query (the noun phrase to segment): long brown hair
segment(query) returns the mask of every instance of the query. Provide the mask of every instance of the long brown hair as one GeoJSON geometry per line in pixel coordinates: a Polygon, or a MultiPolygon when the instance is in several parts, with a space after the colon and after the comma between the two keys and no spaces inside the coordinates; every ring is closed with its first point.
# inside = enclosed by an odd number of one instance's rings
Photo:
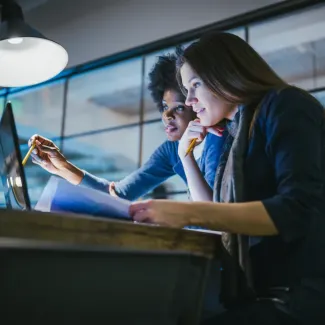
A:
{"type": "Polygon", "coordinates": [[[184,63],[188,63],[208,87],[212,93],[230,103],[239,104],[247,104],[261,100],[268,91],[272,89],[281,89],[285,88],[289,85],[278,76],[257,52],[246,42],[239,37],[229,33],[215,32],[205,36],[185,49],[182,53],[178,53],[177,68],[177,78],[181,87],[180,69],[184,63]]]}

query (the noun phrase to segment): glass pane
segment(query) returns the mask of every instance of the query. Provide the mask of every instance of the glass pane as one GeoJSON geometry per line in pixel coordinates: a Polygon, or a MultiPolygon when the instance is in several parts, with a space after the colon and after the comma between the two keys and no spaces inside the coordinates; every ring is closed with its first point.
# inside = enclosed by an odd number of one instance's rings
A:
{"type": "Polygon", "coordinates": [[[237,28],[235,29],[234,29],[226,31],[227,32],[238,36],[244,40],[245,40],[245,29],[243,28],[237,28]]]}
{"type": "MultiPolygon", "coordinates": [[[[8,96],[8,100],[12,102],[15,120],[21,148],[22,157],[24,157],[28,150],[27,141],[35,133],[40,134],[51,139],[57,139],[60,137],[62,120],[63,105],[64,81],[53,83],[39,88],[35,88],[16,93],[8,96]]],[[[39,166],[33,164],[30,158],[25,167],[25,171],[29,194],[32,206],[36,203],[44,187],[50,176],[50,174],[41,169],[39,166]]],[[[55,142],[59,145],[58,141],[55,142]]]]}
{"type": "Polygon", "coordinates": [[[145,76],[144,107],[144,119],[145,121],[153,119],[156,119],[161,117],[161,113],[159,112],[157,107],[153,100],[152,99],[149,90],[148,91],[149,78],[148,76],[157,61],[159,56],[176,53],[175,52],[175,48],[171,48],[165,49],[164,50],[157,52],[151,54],[145,57],[145,76]]]}
{"type": "Polygon", "coordinates": [[[80,168],[85,170],[95,175],[112,181],[116,181],[128,175],[138,167],[139,141],[139,126],[125,128],[115,131],[105,132],[68,139],[64,139],[64,154],[67,159],[80,168]]]}
{"type": "Polygon", "coordinates": [[[188,42],[182,44],[183,49],[185,49],[190,45],[195,42],[199,40],[200,39],[196,39],[192,40],[188,42]]]}
{"type": "Polygon", "coordinates": [[[1,117],[4,107],[5,101],[4,97],[0,97],[0,115],[1,117]]]}
{"type": "Polygon", "coordinates": [[[7,92],[7,88],[3,87],[0,87],[0,96],[3,97],[7,92]]]}
{"type": "MultiPolygon", "coordinates": [[[[2,179],[0,179],[0,208],[5,208],[6,206],[5,198],[4,193],[4,188],[2,179]]],[[[2,161],[1,164],[3,163],[2,161]]]]}
{"type": "Polygon", "coordinates": [[[142,62],[141,58],[131,60],[109,66],[102,69],[91,71],[73,78],[69,82],[67,105],[65,135],[67,135],[133,123],[139,122],[140,118],[141,70],[142,62]]]}
{"type": "Polygon", "coordinates": [[[305,10],[297,14],[258,24],[251,26],[249,30],[249,35],[250,43],[272,67],[278,74],[288,82],[303,88],[308,89],[324,86],[325,82],[324,74],[325,70],[325,23],[324,19],[325,11],[325,5],[311,10],[305,10]]]}
{"type": "Polygon", "coordinates": [[[50,138],[60,136],[61,130],[63,107],[64,81],[60,81],[55,83],[44,86],[40,88],[34,88],[20,92],[8,95],[8,99],[12,102],[15,120],[17,125],[17,131],[20,138],[27,141],[31,135],[37,133],[50,138]]]}
{"type": "Polygon", "coordinates": [[[5,198],[4,196],[4,192],[2,189],[0,192],[0,208],[6,208],[5,198]]]}
{"type": "Polygon", "coordinates": [[[325,107],[325,91],[319,91],[321,92],[313,93],[312,94],[313,96],[321,102],[324,107],[325,107]]]}
{"type": "MultiPolygon", "coordinates": [[[[165,141],[166,141],[166,137],[163,125],[161,122],[154,122],[156,123],[146,124],[143,127],[143,144],[142,161],[143,165],[150,157],[155,150],[165,141]]],[[[163,183],[166,187],[166,191],[169,192],[178,191],[182,191],[187,189],[186,185],[182,179],[177,175],[175,175],[167,180],[167,181],[163,183]]]]}

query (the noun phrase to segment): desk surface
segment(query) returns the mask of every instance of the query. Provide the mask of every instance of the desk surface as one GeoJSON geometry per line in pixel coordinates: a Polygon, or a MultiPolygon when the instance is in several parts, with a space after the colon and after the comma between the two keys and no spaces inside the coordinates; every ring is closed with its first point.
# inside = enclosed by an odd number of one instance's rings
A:
{"type": "Polygon", "coordinates": [[[218,235],[210,233],[198,232],[190,230],[168,228],[144,224],[137,224],[110,219],[62,214],[47,213],[35,211],[24,212],[0,209],[0,237],[5,238],[24,239],[51,242],[65,244],[89,245],[93,247],[103,247],[151,251],[174,252],[186,252],[211,258],[218,255],[220,244],[220,239],[218,235]]]}

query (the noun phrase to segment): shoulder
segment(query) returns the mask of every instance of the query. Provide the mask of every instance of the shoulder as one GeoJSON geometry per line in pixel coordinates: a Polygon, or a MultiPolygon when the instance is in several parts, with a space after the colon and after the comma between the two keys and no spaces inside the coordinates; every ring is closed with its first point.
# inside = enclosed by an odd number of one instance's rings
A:
{"type": "Polygon", "coordinates": [[[323,107],[312,95],[305,91],[296,87],[289,86],[289,87],[283,89],[277,90],[272,90],[268,92],[262,101],[259,110],[257,117],[260,122],[271,122],[272,119],[283,116],[291,117],[290,120],[292,122],[299,116],[303,115],[322,120],[324,115],[324,111],[323,107]]]}
{"type": "Polygon", "coordinates": [[[171,141],[165,141],[156,149],[154,154],[165,158],[171,161],[173,161],[177,158],[178,154],[177,155],[178,147],[178,141],[173,142],[171,141]]]}
{"type": "Polygon", "coordinates": [[[178,149],[178,141],[170,141],[166,140],[166,141],[162,143],[158,149],[161,148],[161,150],[170,151],[168,152],[173,151],[174,151],[178,149]]]}

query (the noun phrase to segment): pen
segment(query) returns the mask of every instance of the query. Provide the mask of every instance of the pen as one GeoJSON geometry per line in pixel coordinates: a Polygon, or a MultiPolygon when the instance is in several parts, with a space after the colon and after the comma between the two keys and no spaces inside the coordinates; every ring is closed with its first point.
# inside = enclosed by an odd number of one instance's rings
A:
{"type": "Polygon", "coordinates": [[[36,143],[34,142],[27,153],[22,162],[23,167],[26,163],[31,154],[34,149],[36,145],[36,143]]]}
{"type": "Polygon", "coordinates": [[[198,138],[194,138],[194,140],[193,138],[186,152],[185,157],[194,149],[197,139],[198,138]]]}

